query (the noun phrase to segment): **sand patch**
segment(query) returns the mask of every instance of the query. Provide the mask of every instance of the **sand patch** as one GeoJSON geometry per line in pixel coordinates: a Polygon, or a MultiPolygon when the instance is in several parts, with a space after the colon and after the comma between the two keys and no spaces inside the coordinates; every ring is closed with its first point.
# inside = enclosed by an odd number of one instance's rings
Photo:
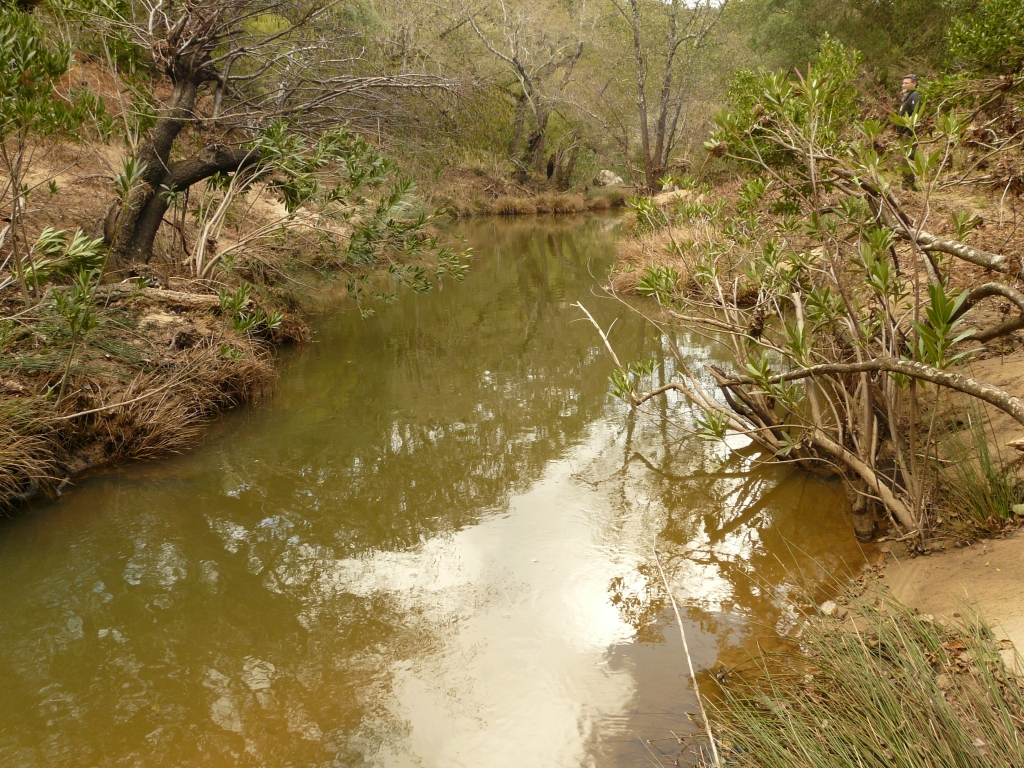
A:
{"type": "Polygon", "coordinates": [[[895,596],[911,607],[933,616],[954,620],[954,615],[970,610],[967,606],[977,607],[992,625],[998,636],[1011,640],[1019,651],[1024,651],[1024,534],[1018,532],[1004,539],[979,541],[966,547],[914,559],[897,559],[886,568],[885,575],[895,596]]]}

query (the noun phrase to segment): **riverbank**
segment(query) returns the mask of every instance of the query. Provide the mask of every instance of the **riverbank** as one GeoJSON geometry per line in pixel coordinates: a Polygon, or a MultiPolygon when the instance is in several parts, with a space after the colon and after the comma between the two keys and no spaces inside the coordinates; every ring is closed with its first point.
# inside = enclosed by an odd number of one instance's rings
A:
{"type": "Polygon", "coordinates": [[[74,477],[86,471],[131,460],[150,459],[189,448],[201,438],[205,424],[224,409],[254,401],[271,389],[276,376],[272,352],[278,344],[301,342],[309,338],[306,326],[297,316],[277,310],[268,302],[247,295],[233,306],[228,306],[238,293],[217,295],[210,284],[172,278],[166,288],[149,287],[137,279],[95,288],[92,329],[75,343],[55,301],[46,299],[18,315],[18,324],[8,322],[0,366],[0,502],[9,508],[42,495],[58,495],[74,477]],[[250,317],[258,312],[273,321],[241,332],[238,317],[250,317]]]}
{"type": "MultiPolygon", "coordinates": [[[[997,538],[982,538],[972,542],[961,540],[946,542],[942,549],[935,548],[927,556],[910,558],[907,553],[891,555],[884,571],[884,582],[895,597],[914,610],[951,623],[977,610],[986,618],[999,640],[1009,640],[1018,651],[1024,650],[1024,605],[1019,596],[1024,594],[1024,533],[1018,527],[997,538]]],[[[1003,655],[1009,669],[1021,672],[1011,651],[1003,655]]]]}

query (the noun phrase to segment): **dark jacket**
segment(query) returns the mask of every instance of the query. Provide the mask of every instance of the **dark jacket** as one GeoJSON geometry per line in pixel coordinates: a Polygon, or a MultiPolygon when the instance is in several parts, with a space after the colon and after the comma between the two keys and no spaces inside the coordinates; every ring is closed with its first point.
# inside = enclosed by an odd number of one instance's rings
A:
{"type": "MultiPolygon", "coordinates": [[[[899,116],[912,116],[918,109],[920,102],[920,95],[916,89],[907,92],[898,111],[899,116]]],[[[901,135],[909,135],[913,132],[908,128],[901,126],[897,126],[897,133],[901,135]]]]}

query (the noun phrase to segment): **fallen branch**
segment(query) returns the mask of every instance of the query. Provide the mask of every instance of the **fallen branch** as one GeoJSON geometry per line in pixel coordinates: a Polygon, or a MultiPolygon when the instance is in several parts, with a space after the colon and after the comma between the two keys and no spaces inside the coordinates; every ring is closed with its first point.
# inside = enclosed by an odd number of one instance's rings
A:
{"type": "Polygon", "coordinates": [[[215,295],[184,292],[154,288],[140,288],[135,285],[121,283],[108,286],[102,286],[95,291],[97,299],[105,299],[109,302],[116,302],[136,298],[141,298],[162,304],[191,310],[208,311],[220,308],[220,298],[215,295]]]}

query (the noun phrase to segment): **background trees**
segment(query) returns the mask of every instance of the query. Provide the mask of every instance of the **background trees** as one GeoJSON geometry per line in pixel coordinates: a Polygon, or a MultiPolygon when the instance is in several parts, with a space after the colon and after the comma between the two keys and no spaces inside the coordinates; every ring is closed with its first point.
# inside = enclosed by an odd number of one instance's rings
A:
{"type": "MultiPolygon", "coordinates": [[[[411,0],[314,3],[309,0],[214,0],[208,4],[182,0],[49,0],[4,13],[39,28],[37,51],[64,61],[49,75],[45,66],[26,69],[9,56],[8,77],[25,70],[39,81],[34,103],[48,106],[16,125],[6,117],[4,146],[12,150],[17,132],[33,130],[41,147],[49,130],[64,131],[77,119],[108,138],[124,135],[129,151],[120,167],[105,230],[112,267],[151,260],[163,238],[182,245],[175,229],[195,200],[237,201],[253,192],[292,190],[288,208],[317,208],[317,215],[341,214],[327,177],[342,167],[341,157],[329,158],[325,136],[343,127],[408,168],[428,201],[444,204],[460,183],[494,199],[502,195],[586,186],[600,168],[607,167],[652,191],[706,160],[701,147],[715,109],[723,103],[728,77],[742,63],[802,67],[819,57],[828,38],[864,49],[859,71],[880,82],[896,68],[927,68],[947,59],[976,67],[978,57],[990,60],[988,74],[1012,72],[1020,57],[1004,32],[1019,20],[1007,1],[985,4],[1009,8],[994,27],[972,10],[972,0],[889,0],[883,2],[796,0],[704,0],[697,4],[643,0],[411,0]],[[117,99],[70,87],[71,69],[84,67],[113,78],[117,99]],[[270,128],[299,139],[288,145],[303,158],[279,152],[263,157],[270,128]],[[323,182],[306,198],[289,182],[301,164],[323,182]],[[938,32],[955,16],[964,31],[958,48],[938,32]]],[[[29,232],[16,235],[17,196],[8,197],[12,224],[7,245],[25,256],[31,246],[29,232]]],[[[5,175],[18,189],[19,161],[12,159],[5,175]]],[[[207,260],[210,245],[205,242],[189,246],[207,260]]],[[[221,225],[195,220],[207,232],[223,232],[221,225]]]]}
{"type": "Polygon", "coordinates": [[[641,0],[610,0],[625,24],[631,44],[633,72],[635,79],[635,100],[639,131],[640,155],[646,188],[657,190],[661,188],[659,180],[668,168],[671,154],[679,138],[680,119],[687,96],[687,78],[696,56],[700,53],[727,6],[727,0],[714,3],[709,0],[691,5],[677,0],[666,3],[641,0]]]}

